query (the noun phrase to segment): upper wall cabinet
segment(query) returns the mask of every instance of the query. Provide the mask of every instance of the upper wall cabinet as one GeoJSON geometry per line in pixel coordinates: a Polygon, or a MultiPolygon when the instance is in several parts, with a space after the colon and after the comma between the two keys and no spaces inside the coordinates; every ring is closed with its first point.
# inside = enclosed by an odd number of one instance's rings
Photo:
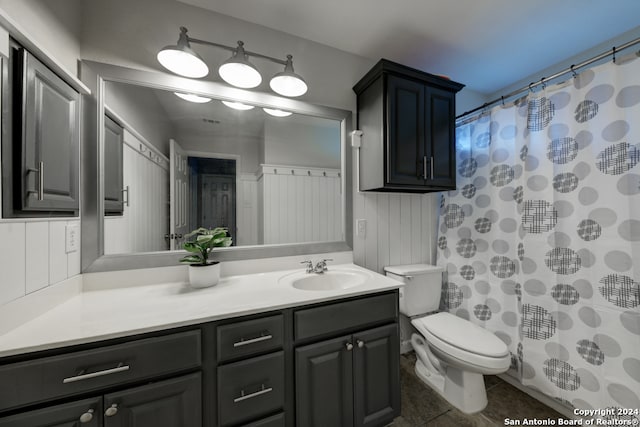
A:
{"type": "Polygon", "coordinates": [[[408,192],[421,193],[455,189],[456,166],[455,161],[455,94],[465,86],[444,78],[381,59],[353,88],[357,96],[357,128],[363,132],[362,143],[360,150],[360,191],[408,192]]]}
{"type": "Polygon", "coordinates": [[[80,94],[22,47],[13,44],[8,63],[3,73],[3,133],[2,161],[3,179],[3,217],[54,216],[77,216],[79,207],[79,149],[80,127],[80,94]]]}
{"type": "Polygon", "coordinates": [[[123,154],[124,128],[117,123],[108,116],[105,116],[104,153],[104,207],[106,215],[122,215],[124,206],[123,194],[126,193],[128,199],[128,189],[123,189],[123,154]]]}

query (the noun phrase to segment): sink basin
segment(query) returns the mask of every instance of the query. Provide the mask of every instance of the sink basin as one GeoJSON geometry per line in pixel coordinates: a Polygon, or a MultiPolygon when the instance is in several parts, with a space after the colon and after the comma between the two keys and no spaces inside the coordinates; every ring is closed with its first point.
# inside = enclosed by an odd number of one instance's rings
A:
{"type": "Polygon", "coordinates": [[[285,276],[280,280],[286,282],[296,289],[311,291],[326,291],[346,289],[362,285],[370,277],[366,273],[356,270],[339,269],[341,270],[330,270],[320,274],[301,272],[293,273],[285,276]]]}

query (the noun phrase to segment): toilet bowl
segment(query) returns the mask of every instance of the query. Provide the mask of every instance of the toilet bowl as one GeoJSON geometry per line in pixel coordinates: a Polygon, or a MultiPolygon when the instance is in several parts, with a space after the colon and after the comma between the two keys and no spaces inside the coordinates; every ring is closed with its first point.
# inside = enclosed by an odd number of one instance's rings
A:
{"type": "Polygon", "coordinates": [[[509,368],[511,359],[508,349],[504,343],[492,333],[466,320],[449,313],[444,312],[413,319],[412,323],[421,334],[412,334],[411,343],[416,353],[417,358],[415,370],[418,377],[438,392],[455,407],[466,413],[475,413],[484,409],[487,403],[487,399],[483,376],[503,373],[509,368]]]}
{"type": "Polygon", "coordinates": [[[508,348],[497,336],[476,324],[447,312],[428,314],[438,310],[440,299],[443,268],[424,264],[409,265],[384,267],[388,276],[404,282],[405,286],[400,292],[400,312],[411,319],[411,323],[419,333],[412,333],[410,343],[416,354],[415,372],[423,382],[437,391],[451,404],[465,413],[475,413],[485,409],[487,401],[483,375],[499,374],[507,371],[510,365],[511,358],[508,348]]]}

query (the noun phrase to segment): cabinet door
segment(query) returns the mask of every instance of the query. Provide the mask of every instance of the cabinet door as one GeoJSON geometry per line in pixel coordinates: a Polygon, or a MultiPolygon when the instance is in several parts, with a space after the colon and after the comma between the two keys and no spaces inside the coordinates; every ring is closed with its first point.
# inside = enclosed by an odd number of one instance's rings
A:
{"type": "MultiPolygon", "coordinates": [[[[23,56],[22,82],[23,80],[21,141],[22,147],[22,211],[62,211],[77,212],[79,206],[78,195],[80,95],[60,78],[34,57],[21,48],[18,54],[23,56]]],[[[21,78],[16,74],[15,79],[21,78]]]]}
{"type": "Polygon", "coordinates": [[[202,427],[201,380],[201,373],[195,373],[178,378],[150,384],[135,388],[104,395],[104,427],[202,427]]]}
{"type": "Polygon", "coordinates": [[[102,399],[98,397],[54,406],[27,412],[4,418],[0,418],[0,427],[102,427],[102,399]]]}
{"type": "Polygon", "coordinates": [[[427,145],[425,154],[428,159],[428,174],[429,178],[428,185],[452,189],[456,189],[455,127],[455,93],[437,88],[426,87],[426,121],[427,145]]]}
{"type": "Polygon", "coordinates": [[[354,417],[356,426],[380,426],[389,423],[400,414],[399,347],[399,335],[397,323],[354,334],[354,417]]]}
{"type": "Polygon", "coordinates": [[[123,140],[124,132],[122,127],[110,118],[105,115],[104,124],[104,191],[105,197],[104,204],[105,214],[112,215],[118,215],[123,213],[123,140]]]}
{"type": "Polygon", "coordinates": [[[387,78],[387,140],[385,156],[387,169],[386,178],[388,184],[397,185],[424,185],[425,171],[423,163],[425,154],[424,102],[425,92],[424,84],[390,75],[387,78]]]}
{"type": "Polygon", "coordinates": [[[353,402],[352,363],[353,351],[347,348],[347,344],[351,342],[351,335],[297,348],[295,352],[296,394],[296,427],[342,427],[353,426],[353,402]]]}

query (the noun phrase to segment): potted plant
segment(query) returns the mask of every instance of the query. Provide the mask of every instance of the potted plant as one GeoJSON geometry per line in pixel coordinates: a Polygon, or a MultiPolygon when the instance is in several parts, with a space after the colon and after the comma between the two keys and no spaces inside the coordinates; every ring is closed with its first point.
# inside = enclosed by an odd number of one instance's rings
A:
{"type": "Polygon", "coordinates": [[[227,235],[228,228],[218,227],[210,229],[200,227],[185,235],[186,239],[195,236],[195,240],[185,242],[183,248],[190,253],[179,261],[189,264],[189,280],[192,287],[200,288],[212,286],[218,283],[220,274],[220,265],[218,261],[209,261],[209,255],[212,249],[216,247],[229,247],[232,243],[232,238],[227,235]]]}

